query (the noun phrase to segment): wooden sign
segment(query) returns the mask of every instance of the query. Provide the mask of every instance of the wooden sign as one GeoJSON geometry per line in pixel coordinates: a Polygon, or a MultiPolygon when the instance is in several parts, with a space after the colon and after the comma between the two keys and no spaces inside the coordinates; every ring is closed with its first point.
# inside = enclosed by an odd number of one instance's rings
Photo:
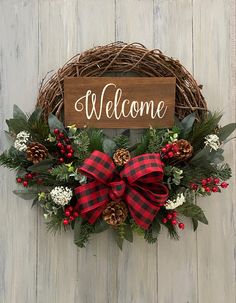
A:
{"type": "Polygon", "coordinates": [[[157,128],[166,128],[172,127],[174,122],[175,100],[175,91],[176,79],[164,77],[105,77],[70,77],[64,79],[64,100],[65,126],[74,124],[78,127],[83,127],[85,126],[99,128],[148,128],[151,126],[157,128]]]}

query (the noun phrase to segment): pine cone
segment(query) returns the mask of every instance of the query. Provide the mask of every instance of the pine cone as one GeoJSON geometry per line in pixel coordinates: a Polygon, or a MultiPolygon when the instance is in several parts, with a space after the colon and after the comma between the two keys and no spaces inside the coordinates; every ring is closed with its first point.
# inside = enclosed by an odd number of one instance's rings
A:
{"type": "Polygon", "coordinates": [[[114,163],[118,166],[122,166],[126,164],[130,159],[131,157],[129,151],[127,149],[121,148],[122,149],[118,149],[114,154],[113,157],[114,163]]]}
{"type": "Polygon", "coordinates": [[[180,160],[184,161],[188,159],[192,156],[193,152],[193,148],[191,144],[186,140],[182,139],[176,141],[175,142],[178,146],[179,149],[175,157],[176,158],[180,160]]]}
{"type": "Polygon", "coordinates": [[[46,158],[47,158],[48,154],[48,152],[47,148],[43,145],[37,142],[32,142],[32,143],[28,145],[26,152],[27,160],[32,162],[35,164],[39,163],[40,162],[46,158]]]}
{"type": "Polygon", "coordinates": [[[118,202],[113,201],[109,202],[106,208],[103,212],[103,220],[107,222],[106,223],[113,226],[117,226],[123,223],[126,219],[128,214],[128,210],[125,203],[121,201],[119,202],[118,202]]]}

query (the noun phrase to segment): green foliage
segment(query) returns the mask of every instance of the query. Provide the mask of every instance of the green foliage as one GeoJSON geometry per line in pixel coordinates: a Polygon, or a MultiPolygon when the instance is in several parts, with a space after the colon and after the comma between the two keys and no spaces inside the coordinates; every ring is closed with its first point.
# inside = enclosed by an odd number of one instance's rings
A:
{"type": "Polygon", "coordinates": [[[222,180],[225,181],[231,178],[232,176],[232,171],[228,164],[226,163],[222,163],[224,164],[220,164],[216,166],[215,167],[215,172],[214,170],[213,176],[222,180]]]}
{"type": "Polygon", "coordinates": [[[124,135],[120,135],[116,137],[115,136],[114,141],[117,147],[117,149],[122,148],[126,148],[126,150],[129,146],[129,138],[126,136],[124,135]]]}
{"type": "Polygon", "coordinates": [[[160,232],[161,230],[161,225],[159,220],[160,218],[159,216],[155,218],[152,223],[148,230],[145,231],[144,239],[149,243],[156,243],[160,232]]]}
{"type": "Polygon", "coordinates": [[[236,128],[236,123],[231,123],[223,127],[218,130],[217,134],[221,142],[226,140],[234,131],[236,128]]]}
{"type": "Polygon", "coordinates": [[[25,200],[30,200],[34,199],[38,196],[38,192],[37,190],[29,189],[22,189],[20,190],[14,190],[13,193],[19,197],[25,200]]]}
{"type": "Polygon", "coordinates": [[[94,231],[94,226],[90,224],[87,222],[83,222],[83,219],[79,217],[75,220],[74,231],[74,242],[77,246],[81,248],[85,247],[89,240],[90,236],[94,231]]]}
{"type": "Polygon", "coordinates": [[[108,154],[111,158],[117,148],[116,143],[112,140],[108,138],[104,138],[103,143],[103,149],[104,153],[108,154]]]}
{"type": "Polygon", "coordinates": [[[51,133],[55,132],[54,131],[54,129],[58,129],[63,132],[65,131],[65,129],[63,123],[60,121],[59,121],[57,117],[51,113],[50,113],[48,117],[48,123],[50,130],[51,133]]]}
{"type": "Polygon", "coordinates": [[[182,205],[176,208],[176,211],[179,213],[183,214],[184,216],[192,218],[201,222],[205,224],[208,224],[208,222],[202,209],[198,206],[194,204],[185,202],[187,203],[182,204],[184,205],[182,205]]]}
{"type": "Polygon", "coordinates": [[[194,152],[198,150],[204,146],[204,141],[206,136],[210,134],[215,133],[215,131],[222,116],[221,114],[217,113],[208,113],[205,118],[204,120],[195,123],[193,127],[193,129],[189,134],[188,138],[194,148],[194,152]]]}
{"type": "Polygon", "coordinates": [[[62,224],[63,216],[63,212],[61,211],[56,214],[52,214],[50,217],[48,222],[46,222],[47,230],[48,232],[52,232],[54,234],[61,231],[63,225],[62,224]]]}
{"type": "Polygon", "coordinates": [[[181,130],[180,137],[183,138],[187,138],[190,132],[192,131],[193,125],[195,121],[196,117],[195,113],[192,113],[187,116],[180,122],[181,126],[181,130]]]}
{"type": "Polygon", "coordinates": [[[18,167],[26,167],[28,166],[30,162],[27,161],[23,153],[16,150],[16,149],[12,147],[7,151],[5,152],[0,155],[0,165],[3,166],[4,166],[10,169],[17,170],[20,168],[18,167]]]}
{"type": "Polygon", "coordinates": [[[87,129],[85,130],[87,133],[90,141],[89,144],[89,152],[93,152],[95,150],[103,151],[103,145],[104,135],[102,131],[103,130],[97,129],[87,129]]]}
{"type": "Polygon", "coordinates": [[[70,176],[70,172],[68,170],[68,166],[67,166],[64,164],[57,166],[51,169],[50,174],[56,178],[57,180],[66,182],[68,181],[70,176]]]}
{"type": "Polygon", "coordinates": [[[83,130],[77,134],[74,138],[73,145],[73,147],[75,151],[74,155],[77,159],[79,165],[80,164],[88,157],[90,149],[90,139],[88,134],[86,130],[83,130]]]}
{"type": "Polygon", "coordinates": [[[120,249],[121,250],[122,250],[124,238],[121,232],[122,228],[117,229],[119,230],[115,229],[112,229],[112,234],[113,238],[120,249]]]}
{"type": "Polygon", "coordinates": [[[109,229],[110,226],[102,219],[99,218],[95,223],[94,226],[94,233],[99,233],[104,231],[108,229],[109,229]]]}

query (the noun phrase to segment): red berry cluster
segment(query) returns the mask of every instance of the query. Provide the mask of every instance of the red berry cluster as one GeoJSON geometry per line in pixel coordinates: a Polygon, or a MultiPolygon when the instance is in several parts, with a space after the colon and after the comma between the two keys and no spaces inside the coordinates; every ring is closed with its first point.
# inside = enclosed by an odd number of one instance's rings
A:
{"type": "MultiPolygon", "coordinates": [[[[213,192],[217,192],[220,190],[220,186],[222,188],[227,188],[229,184],[226,182],[221,182],[219,178],[218,178],[208,177],[210,178],[202,179],[201,182],[200,188],[203,189],[204,189],[204,191],[208,193],[213,192]]],[[[199,188],[199,185],[195,183],[191,183],[189,187],[195,191],[199,188]]]]}
{"type": "Polygon", "coordinates": [[[64,136],[63,132],[60,132],[59,129],[54,129],[54,133],[56,136],[57,146],[59,150],[60,154],[59,161],[61,163],[63,163],[67,160],[65,159],[69,159],[73,157],[74,151],[72,147],[69,143],[70,143],[70,140],[64,136]]]}
{"type": "Polygon", "coordinates": [[[177,218],[177,212],[173,211],[175,212],[170,212],[162,219],[162,223],[166,224],[169,220],[170,221],[172,225],[177,225],[178,223],[178,227],[183,230],[185,227],[184,223],[178,221],[177,218]]]}
{"type": "Polygon", "coordinates": [[[66,225],[67,225],[71,222],[75,220],[79,215],[77,211],[74,211],[74,208],[71,206],[69,206],[65,208],[64,214],[66,218],[63,220],[63,224],[66,225]]]}
{"type": "Polygon", "coordinates": [[[28,187],[29,186],[29,182],[36,182],[36,184],[41,184],[43,183],[43,179],[39,178],[38,179],[38,174],[36,173],[28,173],[23,176],[25,177],[17,177],[16,179],[17,183],[23,183],[21,184],[25,187],[28,187]]]}
{"type": "Polygon", "coordinates": [[[175,143],[168,143],[161,149],[162,157],[165,159],[173,158],[174,157],[178,154],[179,150],[179,148],[177,144],[175,143]]]}

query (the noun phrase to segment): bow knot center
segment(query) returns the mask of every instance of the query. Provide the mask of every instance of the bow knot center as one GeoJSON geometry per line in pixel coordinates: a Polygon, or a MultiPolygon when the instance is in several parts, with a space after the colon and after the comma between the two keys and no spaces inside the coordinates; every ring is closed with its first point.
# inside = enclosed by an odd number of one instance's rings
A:
{"type": "Polygon", "coordinates": [[[122,180],[110,182],[109,185],[110,190],[109,191],[109,195],[112,200],[116,200],[122,197],[123,196],[125,191],[126,185],[125,181],[121,179],[122,180]]]}

